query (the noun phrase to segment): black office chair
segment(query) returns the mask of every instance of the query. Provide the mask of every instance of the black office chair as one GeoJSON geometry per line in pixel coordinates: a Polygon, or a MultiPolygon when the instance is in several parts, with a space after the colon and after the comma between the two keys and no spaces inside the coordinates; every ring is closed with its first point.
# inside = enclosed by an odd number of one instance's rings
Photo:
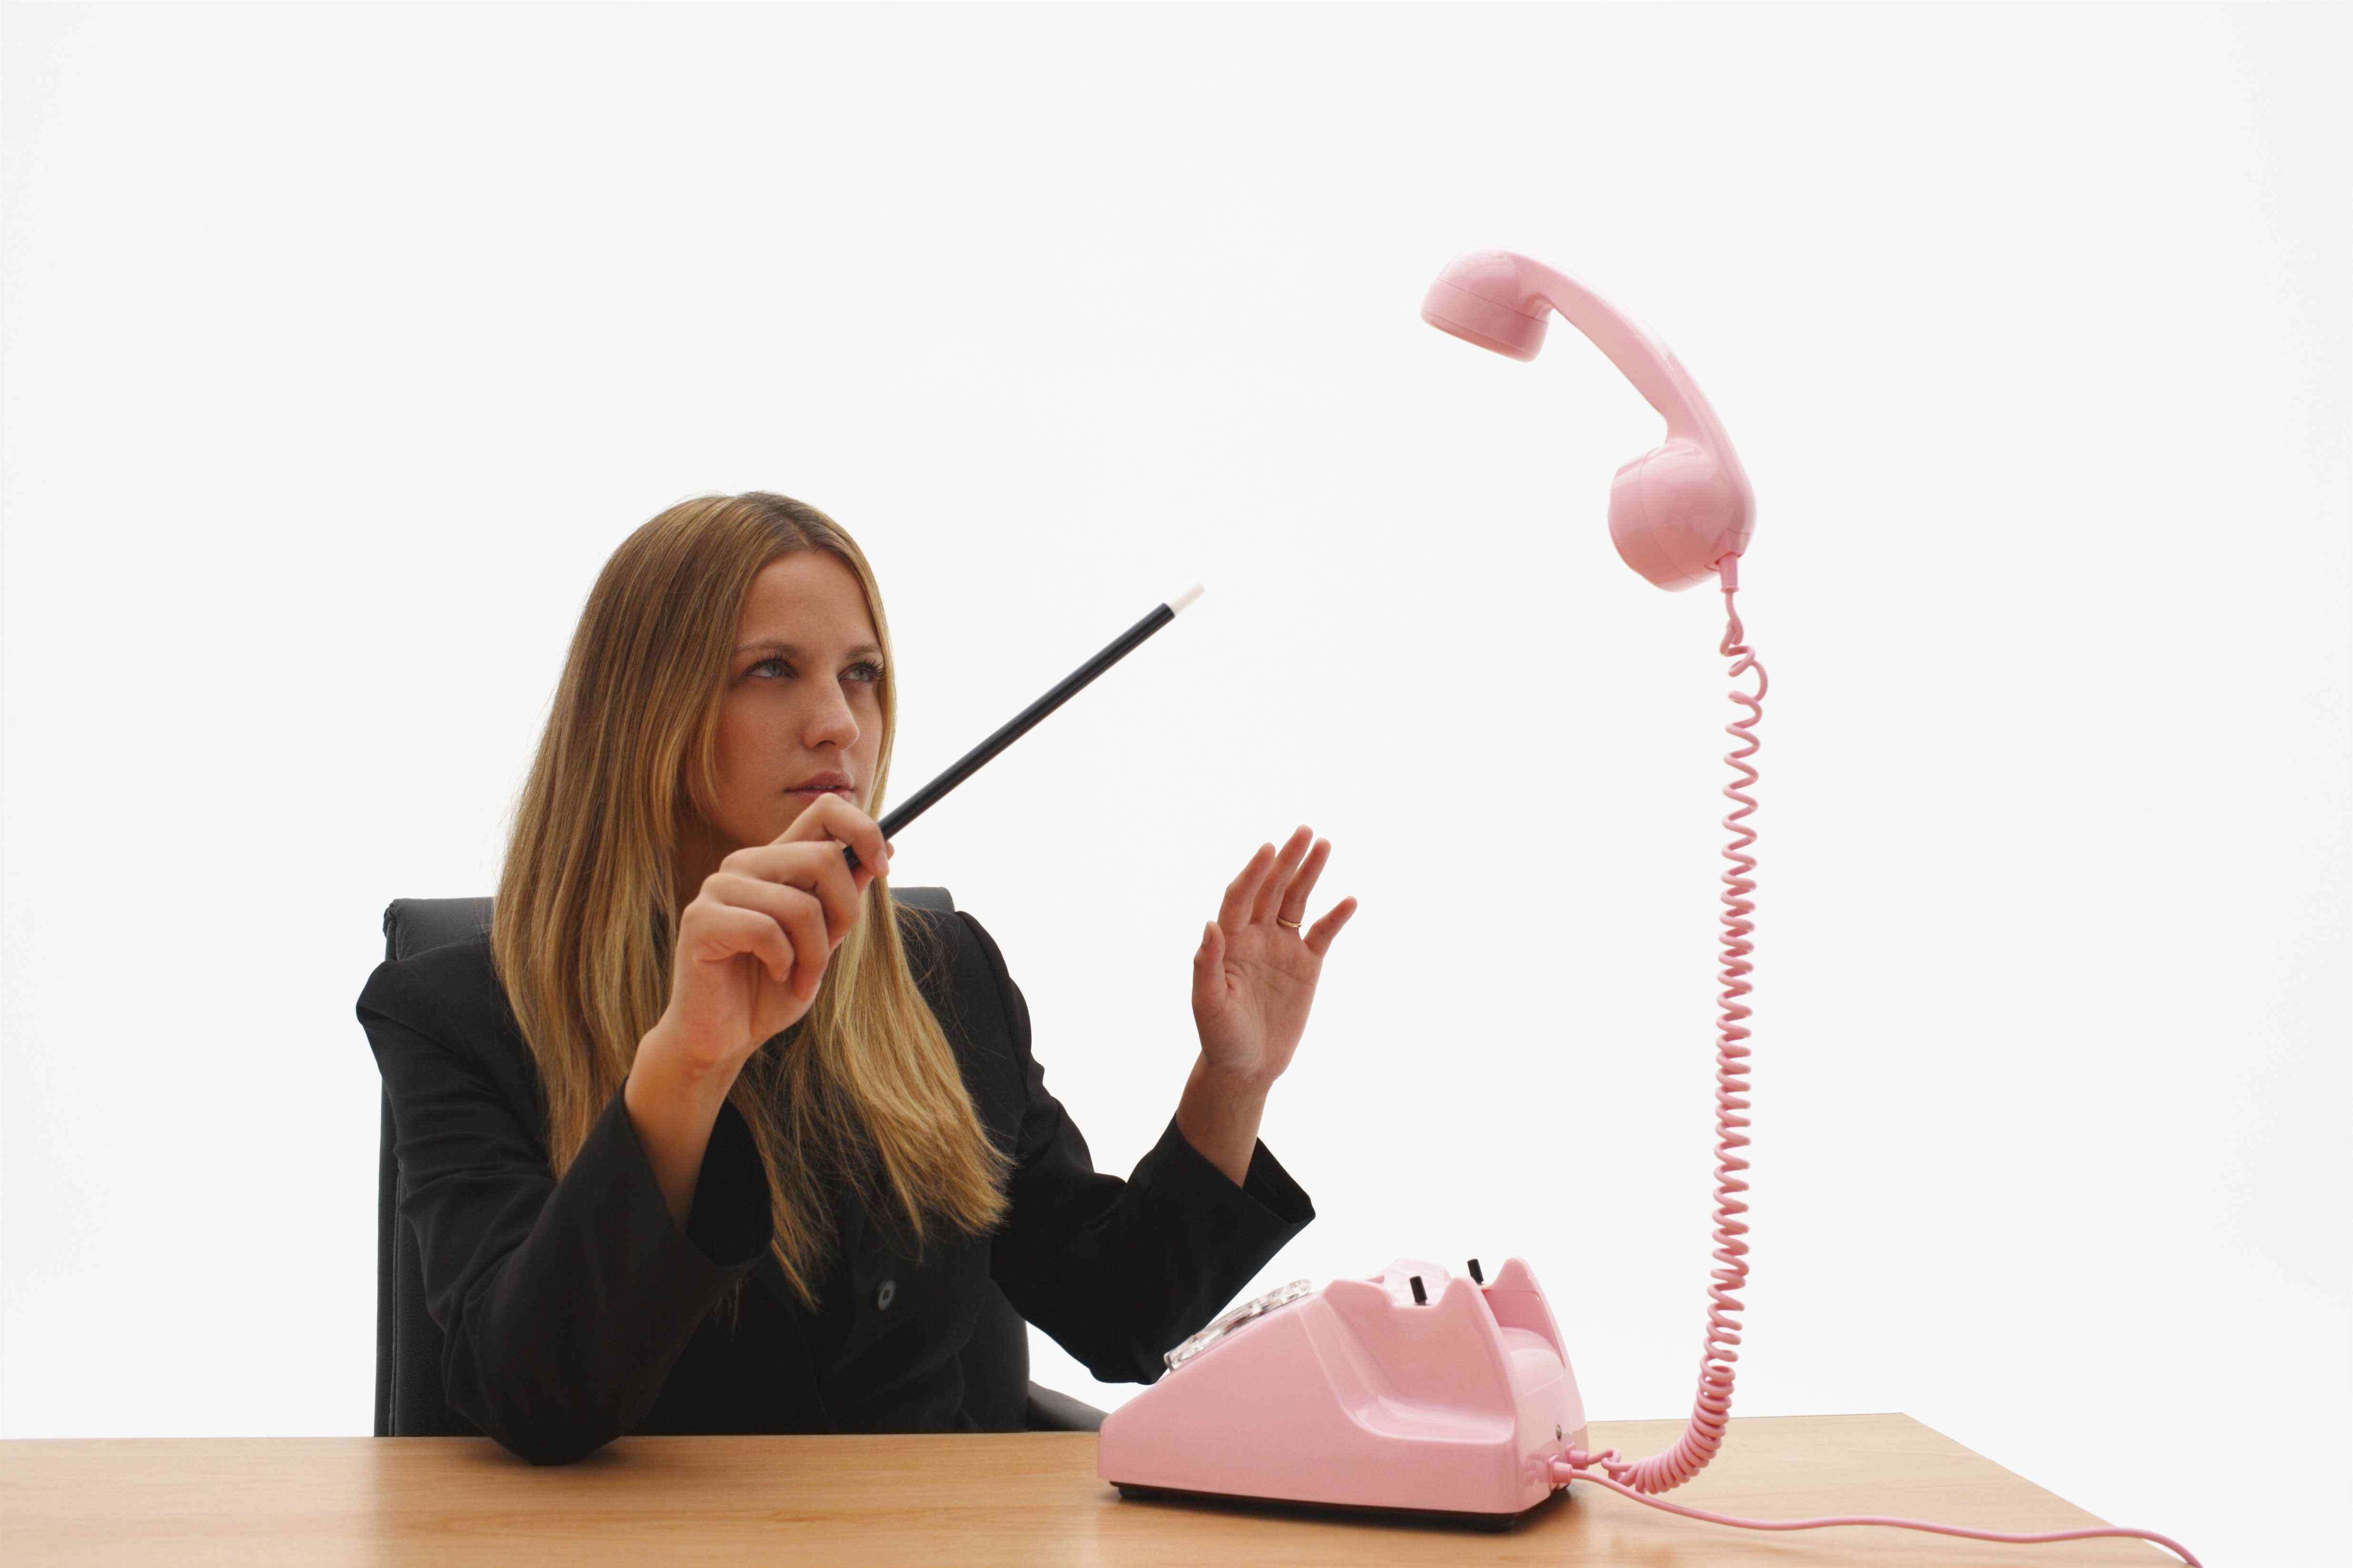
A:
{"type": "MultiPolygon", "coordinates": [[[[378,1316],[375,1433],[378,1436],[479,1435],[479,1428],[448,1405],[442,1384],[443,1334],[424,1306],[419,1246],[412,1226],[399,1221],[393,1120],[388,1093],[383,1098],[379,1176],[378,1316]]],[[[1027,1323],[992,1283],[977,1326],[961,1356],[965,1383],[965,1409],[982,1430],[1099,1430],[1106,1413],[1069,1395],[1029,1382],[1027,1323]]],[[[491,898],[395,899],[385,910],[387,959],[397,959],[489,930],[491,898]]],[[[893,888],[896,901],[947,914],[955,908],[944,887],[893,888]]]]}

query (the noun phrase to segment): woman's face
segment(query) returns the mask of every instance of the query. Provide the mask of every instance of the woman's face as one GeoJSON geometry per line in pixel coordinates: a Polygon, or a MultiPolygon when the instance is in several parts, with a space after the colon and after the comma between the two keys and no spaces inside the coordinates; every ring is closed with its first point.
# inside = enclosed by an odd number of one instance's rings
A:
{"type": "Polygon", "coordinates": [[[829,552],[809,548],[773,560],[755,576],[747,594],[730,657],[715,746],[720,794],[712,825],[724,839],[718,855],[776,838],[822,792],[796,786],[823,783],[863,810],[881,745],[881,655],[858,577],[829,552]]]}

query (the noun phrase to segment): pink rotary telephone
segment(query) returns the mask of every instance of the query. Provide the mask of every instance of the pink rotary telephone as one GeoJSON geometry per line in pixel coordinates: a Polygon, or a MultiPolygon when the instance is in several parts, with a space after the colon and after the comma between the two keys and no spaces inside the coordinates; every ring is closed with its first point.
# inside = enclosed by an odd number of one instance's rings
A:
{"type": "Polygon", "coordinates": [[[1734,679],[1754,668],[1757,689],[1729,694],[1746,712],[1725,728],[1741,745],[1725,759],[1735,769],[1720,942],[1715,1259],[1698,1394],[1683,1435],[1668,1451],[1636,1462],[1586,1451],[1586,1417],[1566,1347],[1533,1271],[1514,1257],[1487,1280],[1474,1258],[1464,1279],[1428,1260],[1398,1259],[1378,1275],[1335,1280],[1318,1292],[1303,1279],[1238,1305],[1166,1356],[1168,1373],[1105,1417],[1099,1436],[1098,1473],[1126,1497],[1260,1501],[1431,1518],[1503,1530],[1573,1482],[1588,1481],[1655,1507],[1708,1521],[1777,1531],[1877,1523],[2018,1544],[2119,1535],[2153,1541],[2196,1566],[2189,1551],[2158,1534],[2120,1528],[2015,1535],[1874,1516],[1794,1521],[1739,1520],[1654,1499],[1700,1472],[1724,1440],[1739,1339],[1737,1290],[1746,1279],[1745,1172],[1747,1007],[1755,833],[1746,826],[1766,672],[1741,638],[1736,564],[1753,531],[1753,492],[1720,422],[1680,361],[1599,297],[1549,267],[1508,251],[1486,250],[1458,257],[1430,287],[1420,311],[1430,325],[1514,359],[1534,359],[1555,310],[1587,335],[1667,421],[1665,443],[1617,469],[1607,515],[1619,555],[1651,583],[1675,591],[1715,577],[1725,595],[1727,626],[1720,646],[1734,679]]]}

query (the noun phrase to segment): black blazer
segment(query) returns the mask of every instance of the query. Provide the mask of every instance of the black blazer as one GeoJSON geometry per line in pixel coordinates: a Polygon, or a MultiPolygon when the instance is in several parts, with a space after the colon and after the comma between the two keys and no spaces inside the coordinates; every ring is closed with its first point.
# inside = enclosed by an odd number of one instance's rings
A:
{"type": "Polygon", "coordinates": [[[1171,1120],[1126,1180],[1094,1172],[1085,1140],[1042,1081],[1023,998],[993,940],[972,916],[898,906],[913,972],[945,1033],[988,1136],[1016,1162],[1006,1224],[986,1238],[937,1229],[918,1260],[844,1192],[837,1203],[838,1240],[810,1313],[791,1292],[771,1252],[770,1188],[740,1110],[719,1111],[683,1232],[672,1218],[617,1090],[560,1183],[551,1173],[539,1078],[491,964],[487,933],[378,964],[356,1003],[388,1093],[402,1176],[397,1211],[417,1234],[427,1310],[445,1336],[444,1389],[450,1406],[514,1453],[539,1465],[573,1462],[621,1434],[971,1430],[957,1357],[975,1327],[987,1280],[1102,1381],[1155,1382],[1165,1352],[1204,1325],[1314,1215],[1310,1199],[1260,1142],[1240,1187],[1193,1148],[1171,1120]],[[711,1309],[746,1270],[752,1275],[732,1329],[711,1309]]]}

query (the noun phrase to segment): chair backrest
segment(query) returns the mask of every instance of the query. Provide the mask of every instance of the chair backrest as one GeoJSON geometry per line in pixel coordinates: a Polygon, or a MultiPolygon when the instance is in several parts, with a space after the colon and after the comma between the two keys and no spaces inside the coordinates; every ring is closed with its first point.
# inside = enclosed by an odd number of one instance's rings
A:
{"type": "MultiPolygon", "coordinates": [[[[375,1436],[479,1435],[477,1426],[448,1406],[442,1383],[443,1334],[424,1306],[419,1247],[413,1228],[397,1218],[399,1180],[389,1094],[381,1107],[375,1436]]],[[[1003,1294],[991,1284],[978,1324],[961,1356],[965,1384],[965,1410],[983,1431],[1022,1430],[1029,1391],[1028,1326],[1003,1294]]],[[[492,899],[479,898],[395,899],[385,910],[385,957],[394,960],[484,932],[490,928],[492,899]]],[[[955,910],[944,887],[892,888],[895,901],[945,913],[955,910]]]]}

